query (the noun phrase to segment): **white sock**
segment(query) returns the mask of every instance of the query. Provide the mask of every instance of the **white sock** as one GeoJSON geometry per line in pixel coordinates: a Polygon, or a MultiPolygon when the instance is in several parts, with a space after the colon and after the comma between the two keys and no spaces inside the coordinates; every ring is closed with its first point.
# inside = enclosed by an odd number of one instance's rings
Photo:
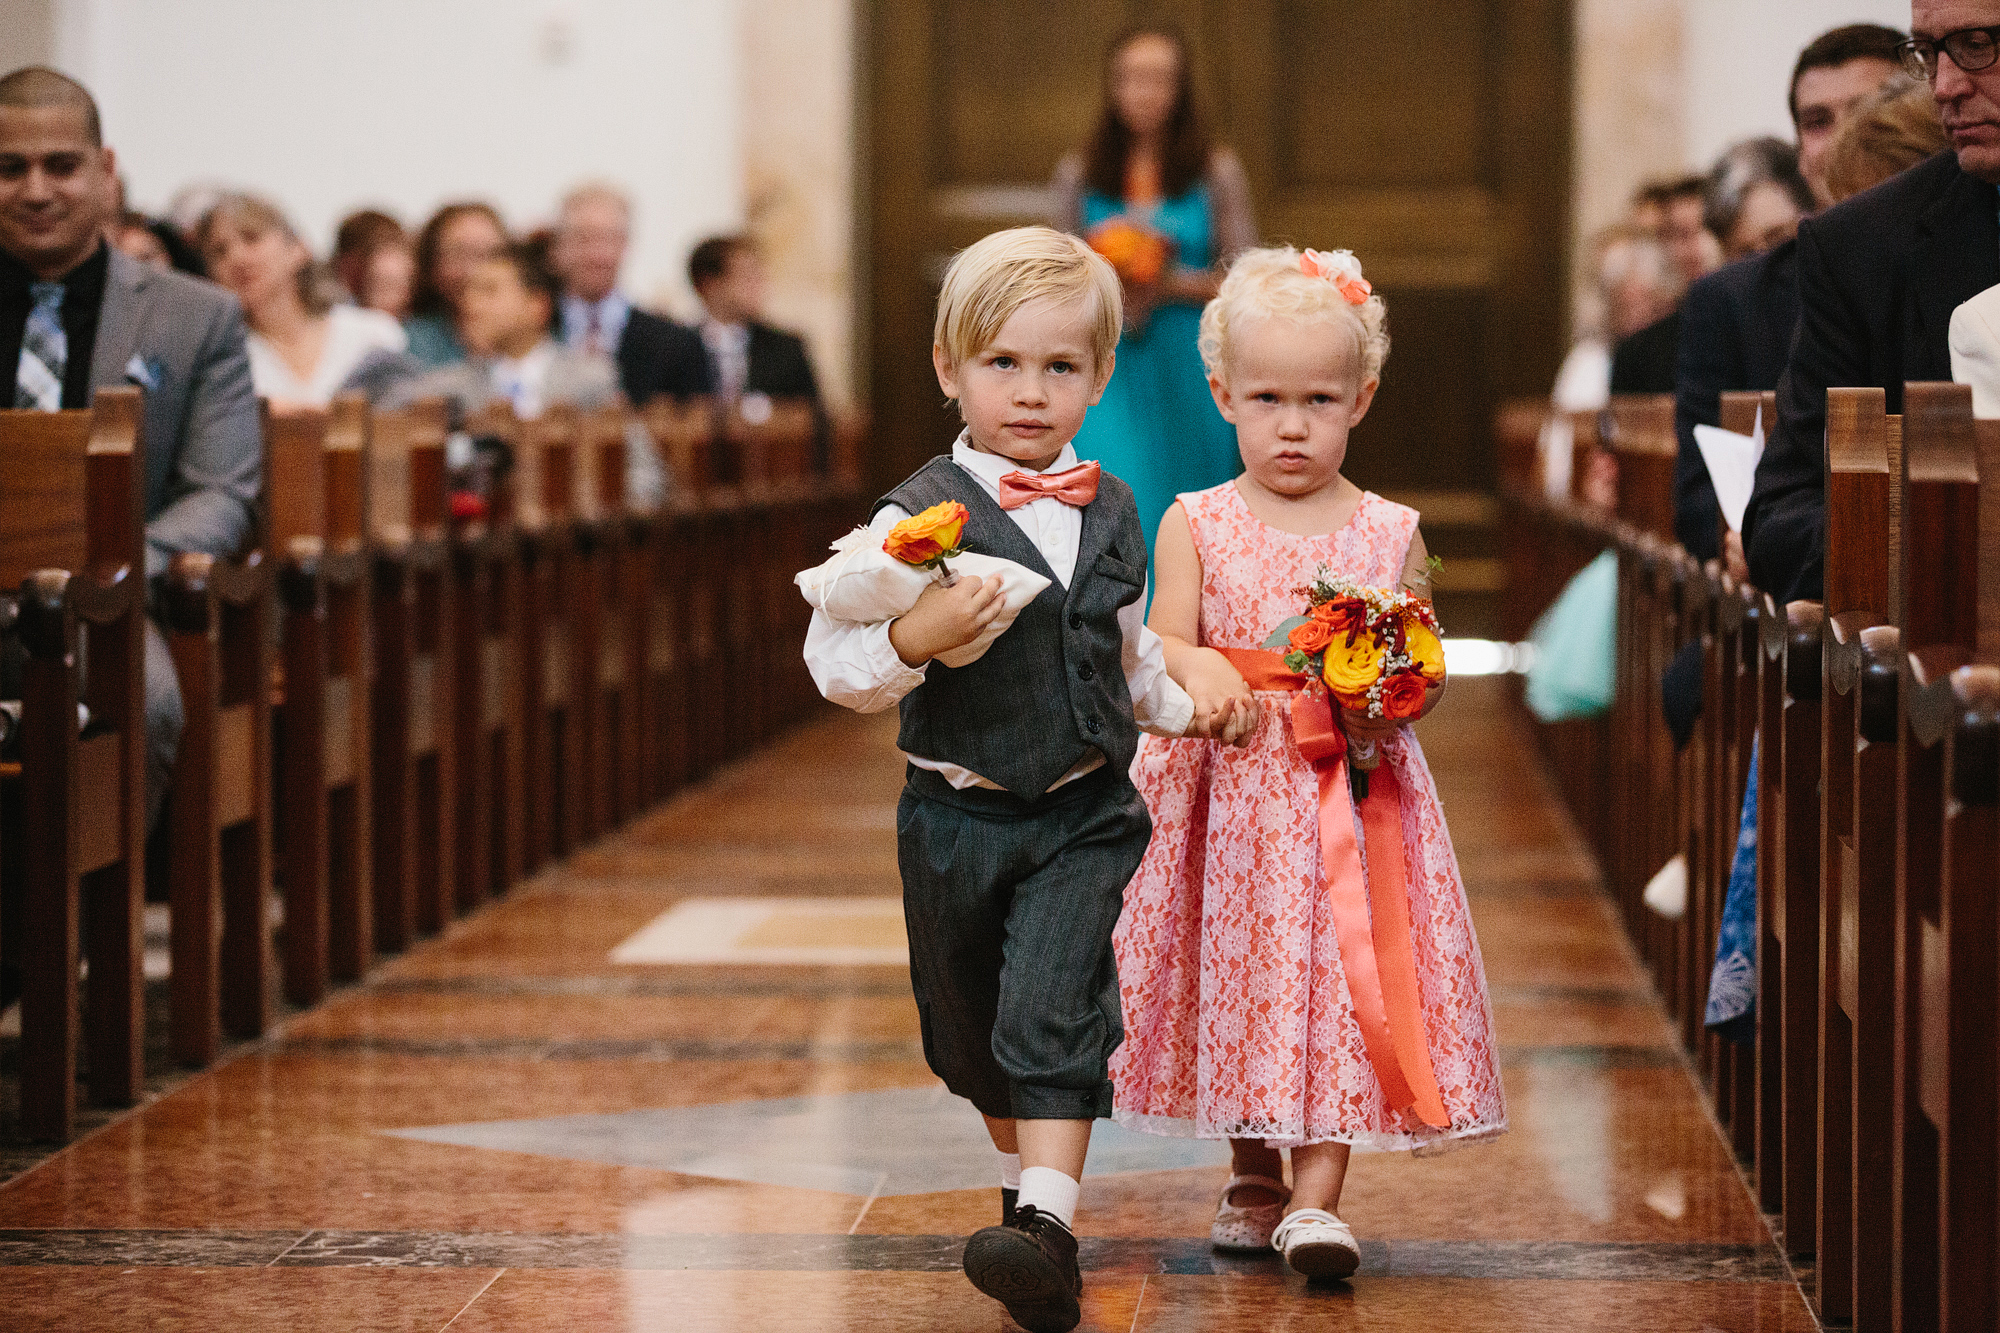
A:
{"type": "Polygon", "coordinates": [[[1067,1228],[1071,1229],[1080,1194],[1080,1182],[1059,1170],[1043,1167],[1030,1167],[1022,1169],[1018,1206],[1024,1208],[1031,1206],[1056,1218],[1067,1228]]]}
{"type": "Polygon", "coordinates": [[[1000,1163],[1000,1182],[1003,1189],[1019,1190],[1021,1184],[1022,1170],[1020,1153],[998,1152],[1000,1163]]]}

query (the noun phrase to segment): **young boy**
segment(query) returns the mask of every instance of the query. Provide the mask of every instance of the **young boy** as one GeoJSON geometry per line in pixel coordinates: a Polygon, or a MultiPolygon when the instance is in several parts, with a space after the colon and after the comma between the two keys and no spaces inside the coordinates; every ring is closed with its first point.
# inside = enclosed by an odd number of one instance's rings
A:
{"type": "Polygon", "coordinates": [[[901,703],[900,746],[911,763],[897,819],[913,982],[929,1067],[981,1111],[1002,1161],[1003,1223],[974,1234],[963,1253],[966,1275],[1032,1333],[1065,1333],[1079,1321],[1081,1284],[1073,1222],[1092,1121],[1112,1108],[1106,1062],[1124,1036],[1111,939],[1125,889],[1148,845],[1152,823],[1127,775],[1142,728],[1171,737],[1187,732],[1194,707],[1165,671],[1159,640],[1142,623],[1146,552],[1131,489],[1092,463],[1078,467],[1071,441],[1110,377],[1121,320],[1120,290],[1110,266],[1076,239],[1040,226],[994,233],[958,255],[945,274],[932,351],[939,382],[966,424],[949,457],[934,458],[877,504],[870,529],[885,535],[897,521],[949,499],[968,507],[963,549],[1011,559],[1054,580],[976,662],[956,670],[932,659],[975,638],[1000,612],[998,577],[930,587],[904,617],[866,626],[816,615],[806,654],[827,698],[865,713],[901,703]]]}

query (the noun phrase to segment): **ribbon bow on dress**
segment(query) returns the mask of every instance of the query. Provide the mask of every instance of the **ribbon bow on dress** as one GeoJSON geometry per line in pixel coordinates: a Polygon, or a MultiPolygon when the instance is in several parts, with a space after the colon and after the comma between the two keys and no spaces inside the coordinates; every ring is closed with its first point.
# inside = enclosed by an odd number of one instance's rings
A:
{"type": "Polygon", "coordinates": [[[1220,649],[1254,691],[1289,691],[1296,748],[1315,770],[1320,790],[1319,829],[1324,874],[1342,964],[1369,1060],[1391,1107],[1411,1110],[1426,1123],[1441,1129],[1450,1125],[1430,1056],[1416,971],[1400,787],[1389,763],[1372,772],[1366,797],[1354,802],[1346,771],[1348,741],[1334,719],[1327,691],[1286,667],[1280,654],[1262,649],[1220,649]],[[1367,851],[1365,871],[1354,824],[1357,808],[1367,851]]]}
{"type": "Polygon", "coordinates": [[[1001,478],[998,487],[998,503],[1003,510],[1011,510],[1045,497],[1054,498],[1070,506],[1081,508],[1093,502],[1098,489],[1101,470],[1100,463],[1092,461],[1058,473],[1010,472],[1001,478]]]}

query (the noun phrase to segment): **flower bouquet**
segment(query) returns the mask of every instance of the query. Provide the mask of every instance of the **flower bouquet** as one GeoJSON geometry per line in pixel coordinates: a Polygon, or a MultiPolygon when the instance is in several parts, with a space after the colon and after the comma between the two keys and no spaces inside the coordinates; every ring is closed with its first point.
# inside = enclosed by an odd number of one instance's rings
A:
{"type": "MultiPolygon", "coordinates": [[[[1401,722],[1413,720],[1422,713],[1427,686],[1443,682],[1445,674],[1444,654],[1432,602],[1411,592],[1360,586],[1331,577],[1323,566],[1309,585],[1298,590],[1307,600],[1307,610],[1281,623],[1262,647],[1282,654],[1287,668],[1320,683],[1342,707],[1370,717],[1401,722]]],[[[1351,742],[1348,761],[1358,780],[1381,763],[1378,748],[1371,742],[1351,742]]]]}
{"type": "Polygon", "coordinates": [[[1172,243],[1158,231],[1124,216],[1109,218],[1090,230],[1086,239],[1091,247],[1108,261],[1124,282],[1141,285],[1150,284],[1159,278],[1171,256],[1172,243]]]}
{"type": "Polygon", "coordinates": [[[926,588],[935,582],[948,586],[959,577],[983,579],[997,574],[1001,580],[1001,613],[973,642],[937,655],[939,661],[955,669],[976,661],[1031,601],[1050,585],[1050,579],[1008,559],[963,551],[960,543],[970,513],[962,503],[946,501],[898,523],[885,535],[860,527],[831,543],[832,557],[793,579],[810,605],[836,620],[864,624],[882,623],[908,613],[926,588]]]}

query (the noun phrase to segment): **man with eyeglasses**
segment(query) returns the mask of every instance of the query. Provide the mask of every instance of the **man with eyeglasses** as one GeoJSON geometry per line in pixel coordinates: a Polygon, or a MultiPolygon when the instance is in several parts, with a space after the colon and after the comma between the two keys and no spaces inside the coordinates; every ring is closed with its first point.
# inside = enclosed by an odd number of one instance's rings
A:
{"type": "Polygon", "coordinates": [[[2000,45],[2000,0],[1912,0],[1911,39],[1897,49],[1907,71],[1928,80],[1954,148],[1803,223],[1798,236],[1799,321],[1779,393],[1778,427],[1760,466],[1744,526],[1751,581],[1784,601],[1823,596],[1824,453],[1825,395],[1830,386],[1882,386],[1891,412],[1899,412],[1904,382],[1951,379],[1948,326],[1956,307],[2000,281],[2000,45]]]}

